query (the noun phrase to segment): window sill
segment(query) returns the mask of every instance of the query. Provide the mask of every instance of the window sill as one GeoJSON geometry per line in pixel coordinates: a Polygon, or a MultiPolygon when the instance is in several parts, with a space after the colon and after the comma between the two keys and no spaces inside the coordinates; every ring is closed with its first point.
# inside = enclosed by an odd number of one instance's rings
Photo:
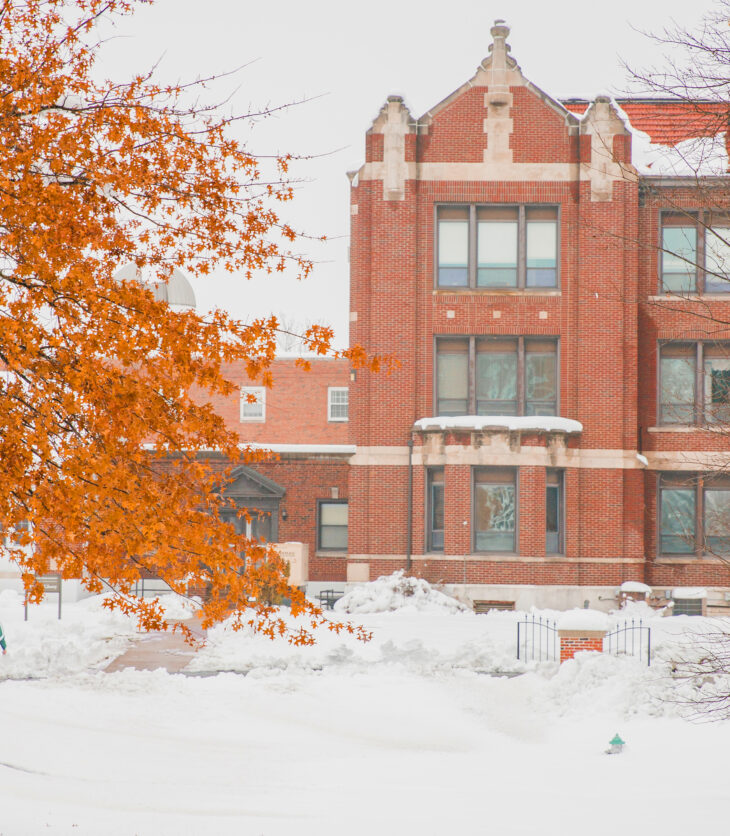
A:
{"type": "Polygon", "coordinates": [[[346,423],[350,420],[347,418],[328,418],[328,423],[346,423]]]}
{"type": "Polygon", "coordinates": [[[718,424],[676,425],[664,425],[645,428],[647,433],[673,433],[710,432],[721,432],[726,435],[727,429],[726,423],[716,423],[718,424]]]}
{"type": "Polygon", "coordinates": [[[338,551],[316,550],[314,556],[314,557],[329,558],[348,558],[348,551],[338,551]]]}
{"type": "Polygon", "coordinates": [[[648,296],[646,301],[653,302],[715,302],[730,302],[730,292],[712,293],[701,294],[695,293],[682,294],[677,292],[648,296]]]}
{"type": "Polygon", "coordinates": [[[433,289],[433,295],[439,297],[445,295],[462,295],[467,296],[471,295],[482,296],[486,295],[501,296],[520,296],[559,297],[561,294],[561,288],[520,288],[456,287],[450,288],[442,287],[438,287],[433,289]]]}

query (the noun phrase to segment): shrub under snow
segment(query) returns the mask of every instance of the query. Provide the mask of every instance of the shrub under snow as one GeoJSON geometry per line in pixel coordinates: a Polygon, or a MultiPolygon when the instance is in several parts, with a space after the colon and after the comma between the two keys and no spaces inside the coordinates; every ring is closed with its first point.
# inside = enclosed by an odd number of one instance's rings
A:
{"type": "Polygon", "coordinates": [[[468,612],[468,608],[457,600],[435,589],[425,580],[406,576],[402,569],[389,576],[381,576],[376,580],[353,589],[339,600],[334,606],[337,611],[349,613],[368,613],[391,612],[402,610],[415,610],[420,612],[443,613],[468,612]]]}

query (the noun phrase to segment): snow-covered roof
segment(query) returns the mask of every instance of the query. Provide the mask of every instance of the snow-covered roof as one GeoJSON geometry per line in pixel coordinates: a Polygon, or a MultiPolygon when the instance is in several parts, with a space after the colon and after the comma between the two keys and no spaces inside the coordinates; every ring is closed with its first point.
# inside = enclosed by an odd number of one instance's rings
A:
{"type": "Polygon", "coordinates": [[[414,425],[415,431],[442,430],[469,430],[480,431],[489,429],[515,431],[562,432],[567,433],[580,433],[583,429],[582,424],[578,421],[557,416],[484,416],[469,415],[465,416],[438,416],[419,419],[414,425]]]}
{"type": "Polygon", "coordinates": [[[247,446],[257,449],[269,450],[277,453],[324,454],[342,454],[351,455],[356,452],[356,446],[349,444],[303,444],[273,443],[269,444],[263,443],[255,443],[247,446]]]}
{"type": "MultiPolygon", "coordinates": [[[[728,149],[724,128],[727,117],[727,105],[721,102],[650,99],[616,99],[612,104],[632,134],[632,163],[640,174],[651,176],[685,177],[690,176],[725,176],[728,172],[728,149]]],[[[565,99],[561,102],[574,114],[584,116],[590,105],[590,101],[582,99],[565,99]]]]}

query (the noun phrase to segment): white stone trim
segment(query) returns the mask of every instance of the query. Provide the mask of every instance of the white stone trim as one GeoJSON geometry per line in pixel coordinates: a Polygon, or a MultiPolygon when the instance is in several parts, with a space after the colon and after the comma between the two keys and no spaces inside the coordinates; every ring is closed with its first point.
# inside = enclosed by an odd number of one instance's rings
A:
{"type": "MultiPolygon", "coordinates": [[[[500,433],[491,438],[492,443],[486,443],[479,447],[456,445],[439,446],[437,441],[423,448],[415,448],[413,454],[413,466],[467,465],[472,466],[533,466],[557,468],[622,469],[644,469],[644,465],[636,459],[637,450],[605,449],[568,449],[564,447],[522,447],[517,453],[509,448],[509,433],[500,433]]],[[[408,466],[408,446],[399,446],[358,447],[350,462],[351,466],[408,466]]]]}
{"type": "MultiPolygon", "coordinates": [[[[478,563],[482,562],[538,564],[545,565],[569,563],[574,564],[597,564],[609,566],[616,564],[634,564],[643,566],[646,561],[640,558],[625,558],[609,556],[598,558],[555,556],[527,556],[510,553],[476,553],[453,555],[446,555],[440,552],[431,552],[424,554],[411,554],[411,560],[415,562],[424,562],[443,561],[461,563],[478,563]]],[[[388,560],[406,562],[406,554],[349,554],[349,561],[369,561],[388,560]]]]}
{"type": "Polygon", "coordinates": [[[730,451],[683,451],[657,451],[644,453],[649,463],[649,469],[658,470],[693,471],[707,469],[711,470],[730,466],[730,451]]]}
{"type": "MultiPolygon", "coordinates": [[[[444,162],[418,163],[410,161],[403,162],[404,180],[435,181],[538,181],[542,182],[561,181],[592,180],[588,168],[575,163],[510,163],[489,161],[472,163],[458,162],[444,162]]],[[[386,161],[371,161],[364,164],[359,172],[362,180],[386,180],[386,161]]]]}

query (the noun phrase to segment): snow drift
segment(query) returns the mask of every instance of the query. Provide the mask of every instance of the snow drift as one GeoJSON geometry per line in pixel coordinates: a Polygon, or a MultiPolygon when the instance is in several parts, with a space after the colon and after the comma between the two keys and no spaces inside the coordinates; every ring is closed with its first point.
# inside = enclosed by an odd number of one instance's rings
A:
{"type": "Polygon", "coordinates": [[[406,576],[402,569],[389,576],[381,576],[376,580],[358,587],[348,593],[335,604],[335,611],[346,613],[380,613],[407,610],[436,614],[441,613],[471,612],[464,604],[434,588],[425,580],[406,576]]]}

